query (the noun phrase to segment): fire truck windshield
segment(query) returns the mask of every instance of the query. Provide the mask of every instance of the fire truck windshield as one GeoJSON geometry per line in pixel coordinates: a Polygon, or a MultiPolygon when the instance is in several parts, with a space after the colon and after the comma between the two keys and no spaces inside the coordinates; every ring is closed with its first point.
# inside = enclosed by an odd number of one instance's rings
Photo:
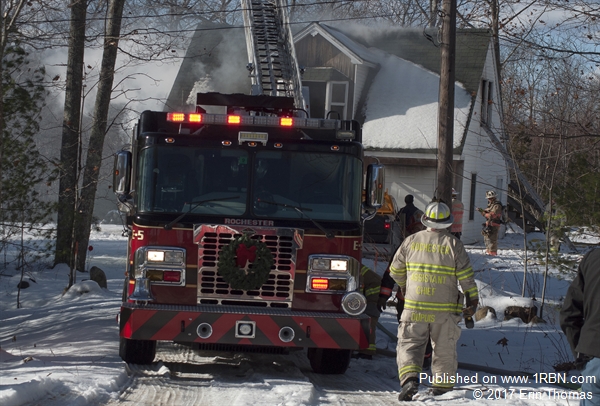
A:
{"type": "Polygon", "coordinates": [[[165,212],[220,216],[233,216],[298,219],[302,218],[324,221],[358,221],[360,217],[360,195],[362,180],[362,163],[358,158],[340,153],[262,150],[256,151],[246,149],[163,146],[154,146],[140,151],[137,184],[139,213],[165,212]]]}

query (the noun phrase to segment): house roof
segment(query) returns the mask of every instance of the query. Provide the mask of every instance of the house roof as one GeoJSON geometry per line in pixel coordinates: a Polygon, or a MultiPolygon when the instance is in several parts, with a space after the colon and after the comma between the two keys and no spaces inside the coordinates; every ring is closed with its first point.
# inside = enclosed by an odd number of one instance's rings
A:
{"type": "MultiPolygon", "coordinates": [[[[438,124],[439,76],[441,55],[439,46],[435,42],[433,32],[412,29],[394,28],[376,28],[352,25],[334,27],[313,23],[323,27],[330,36],[344,39],[339,42],[354,49],[360,45],[367,47],[372,61],[377,63],[380,68],[367,90],[366,98],[363,107],[363,143],[367,149],[396,151],[429,152],[437,150],[438,124]]],[[[462,147],[490,44],[490,34],[484,30],[457,30],[456,71],[453,148],[458,152],[462,147]]],[[[311,31],[310,26],[302,32],[311,31]]]]}
{"type": "MultiPolygon", "coordinates": [[[[350,26],[346,24],[338,27],[329,27],[328,32],[333,33],[337,32],[369,48],[376,48],[421,66],[435,73],[440,73],[441,51],[439,46],[438,29],[427,30],[406,28],[386,28],[362,27],[358,31],[355,26],[350,26]]],[[[477,92],[491,39],[491,34],[489,30],[479,29],[457,29],[456,38],[455,76],[457,81],[463,84],[466,89],[472,92],[477,92]]]]}
{"type": "Polygon", "coordinates": [[[364,64],[370,67],[375,67],[377,63],[377,58],[372,51],[359,42],[356,41],[350,38],[344,33],[329,26],[324,24],[312,23],[294,35],[294,42],[298,42],[308,35],[315,35],[319,34],[335,46],[341,51],[349,57],[353,64],[364,64]]]}

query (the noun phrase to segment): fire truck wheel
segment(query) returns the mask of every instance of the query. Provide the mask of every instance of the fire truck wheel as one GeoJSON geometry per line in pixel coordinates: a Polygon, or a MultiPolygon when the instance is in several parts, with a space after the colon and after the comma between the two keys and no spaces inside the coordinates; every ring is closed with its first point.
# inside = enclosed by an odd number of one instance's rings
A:
{"type": "Polygon", "coordinates": [[[307,354],[312,368],[315,373],[326,374],[344,374],[350,363],[352,351],[350,350],[329,349],[309,348],[307,354]]]}
{"type": "Polygon", "coordinates": [[[119,355],[125,362],[135,364],[151,364],[155,358],[156,350],[156,341],[138,340],[127,339],[120,336],[120,342],[119,355]]]}

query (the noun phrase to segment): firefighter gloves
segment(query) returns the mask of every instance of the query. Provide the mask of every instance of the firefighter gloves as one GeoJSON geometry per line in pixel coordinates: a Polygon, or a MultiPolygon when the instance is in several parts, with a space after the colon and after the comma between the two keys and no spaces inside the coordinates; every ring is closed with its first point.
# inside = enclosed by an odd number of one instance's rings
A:
{"type": "Polygon", "coordinates": [[[377,308],[380,313],[384,311],[386,308],[386,306],[388,298],[380,295],[377,302],[377,308]]]}

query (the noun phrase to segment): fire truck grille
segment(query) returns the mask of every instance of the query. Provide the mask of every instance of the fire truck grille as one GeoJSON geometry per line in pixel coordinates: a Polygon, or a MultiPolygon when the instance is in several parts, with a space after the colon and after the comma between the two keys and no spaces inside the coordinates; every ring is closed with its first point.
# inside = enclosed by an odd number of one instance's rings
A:
{"type": "Polygon", "coordinates": [[[217,271],[217,266],[219,259],[219,254],[224,247],[232,243],[234,239],[241,236],[241,232],[224,227],[215,227],[211,229],[207,228],[196,233],[199,246],[198,267],[199,271],[198,280],[198,304],[227,305],[240,305],[276,308],[291,308],[293,293],[296,255],[297,246],[292,233],[277,234],[272,231],[261,234],[260,232],[253,234],[251,238],[264,243],[271,251],[274,262],[269,275],[269,279],[259,288],[255,290],[233,290],[217,271]]]}

